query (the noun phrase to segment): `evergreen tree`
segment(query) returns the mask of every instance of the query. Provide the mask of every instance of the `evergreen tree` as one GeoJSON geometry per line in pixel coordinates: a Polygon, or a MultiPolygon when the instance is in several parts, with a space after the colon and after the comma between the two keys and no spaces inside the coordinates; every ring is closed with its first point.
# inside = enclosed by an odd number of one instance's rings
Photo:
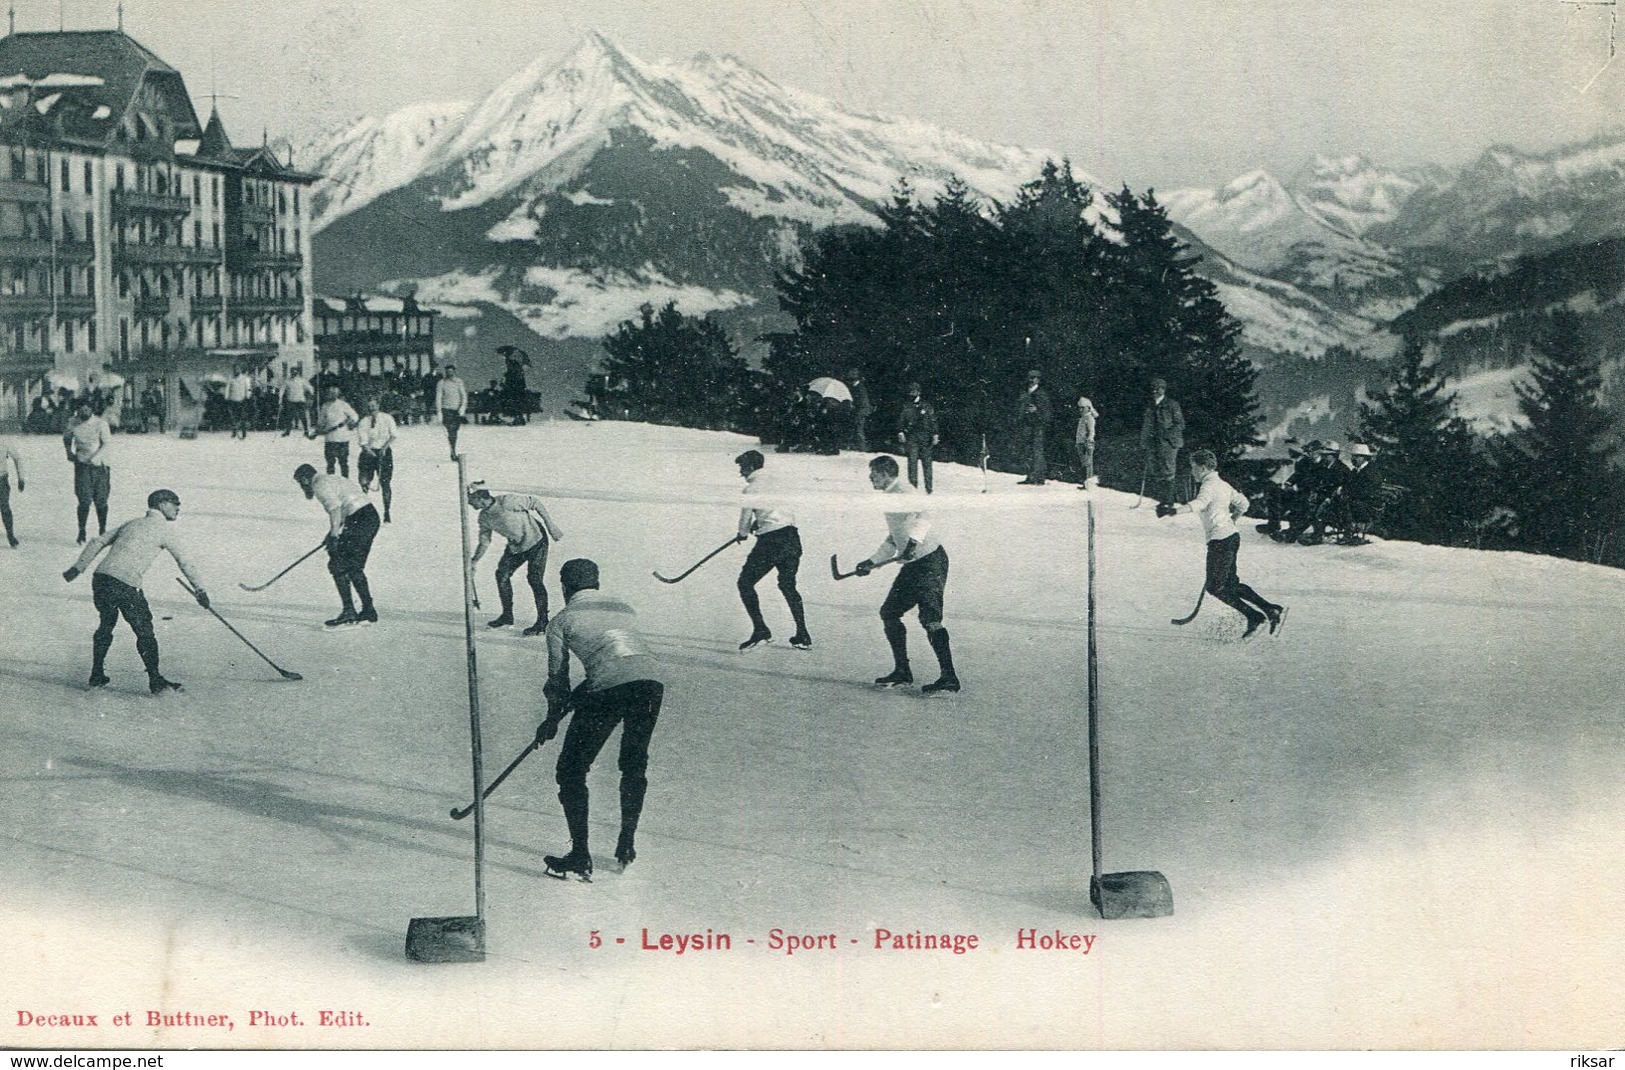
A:
{"type": "MultiPolygon", "coordinates": [[[[1166,212],[1151,191],[1139,197],[1126,187],[1106,198],[1116,214],[1120,243],[1111,249],[1107,308],[1111,314],[1111,346],[1121,388],[1131,392],[1135,412],[1143,398],[1146,380],[1159,375],[1167,380],[1185,415],[1187,446],[1211,448],[1221,459],[1236,457],[1258,443],[1257,370],[1240,351],[1241,326],[1218,299],[1217,288],[1193,270],[1199,259],[1175,233],[1166,212]]],[[[1129,409],[1128,398],[1118,401],[1129,409]]]]}
{"type": "Polygon", "coordinates": [[[1594,561],[1606,555],[1606,541],[1617,531],[1625,486],[1610,459],[1616,442],[1613,417],[1602,407],[1600,357],[1586,341],[1579,317],[1564,311],[1553,316],[1532,365],[1532,381],[1518,386],[1519,409],[1527,424],[1502,440],[1501,475],[1510,506],[1518,513],[1520,538],[1529,548],[1571,558],[1594,561]]]}
{"type": "Polygon", "coordinates": [[[625,320],[602,343],[606,355],[600,375],[605,376],[614,399],[631,420],[712,429],[751,430],[759,406],[757,376],[737,351],[724,330],[710,316],[696,318],[683,315],[672,300],[657,313],[651,304],[641,306],[639,321],[625,320]]]}
{"type": "Polygon", "coordinates": [[[1448,544],[1466,543],[1473,524],[1484,516],[1484,465],[1477,447],[1477,438],[1455,409],[1454,395],[1446,392],[1446,380],[1427,360],[1420,338],[1408,338],[1386,387],[1359,405],[1359,436],[1377,450],[1382,481],[1404,487],[1404,493],[1385,515],[1385,529],[1394,537],[1448,544]]]}

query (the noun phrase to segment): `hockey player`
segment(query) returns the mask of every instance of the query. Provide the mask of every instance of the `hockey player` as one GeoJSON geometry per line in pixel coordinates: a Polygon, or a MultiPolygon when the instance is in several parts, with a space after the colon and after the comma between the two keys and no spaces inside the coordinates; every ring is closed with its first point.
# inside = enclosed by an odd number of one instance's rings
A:
{"type": "Polygon", "coordinates": [[[8,544],[12,548],[19,546],[19,541],[15,536],[12,511],[10,507],[10,472],[6,467],[7,461],[15,469],[19,494],[25,490],[25,479],[21,459],[12,442],[6,439],[0,439],[0,519],[3,523],[8,544]]]}
{"type": "Polygon", "coordinates": [[[738,576],[737,589],[753,627],[751,635],[739,647],[742,652],[772,641],[772,634],[763,617],[755,586],[769,571],[778,570],[777,585],[791,611],[796,631],[789,641],[792,647],[803,650],[812,648],[812,640],[806,626],[803,601],[796,586],[796,578],[802,554],[802,546],[793,513],[781,507],[752,507],[749,502],[753,495],[759,496],[767,485],[761,478],[766,459],[758,450],[747,450],[734,458],[741,476],[746,482],[743,493],[747,501],[740,513],[736,542],[745,542],[752,532],[758,537],[738,576]]]}
{"type": "Polygon", "coordinates": [[[617,724],[623,726],[619,752],[621,829],[614,856],[623,869],[635,859],[635,835],[647,788],[648,749],[665,693],[659,665],[637,628],[635,613],[624,600],[599,592],[599,569],[591,559],[574,559],[563,564],[560,577],[567,606],[548,625],[547,717],[537,729],[537,742],[552,740],[567,713],[575,711],[555,767],[559,793],[572,844],[568,855],[543,857],[550,875],[590,880],[592,864],[588,843],[589,796],[586,779],[589,769],[617,724]],[[569,661],[572,652],[582,661],[586,679],[571,690],[569,661]]]}
{"type": "Polygon", "coordinates": [[[380,524],[378,513],[356,483],[343,476],[318,474],[313,465],[303,464],[294,471],[294,477],[308,499],[318,500],[330,518],[330,531],[325,542],[329,557],[328,567],[342,602],[342,610],[338,616],[323,623],[330,628],[377,622],[378,618],[364,569],[380,524]],[[352,600],[352,590],[361,602],[359,613],[352,600]]]}
{"type": "MultiPolygon", "coordinates": [[[[917,606],[919,619],[939,663],[939,679],[921,688],[921,693],[958,692],[961,686],[954,667],[948,633],[942,622],[945,586],[949,569],[948,555],[933,532],[931,522],[923,511],[887,512],[888,537],[874,554],[856,565],[857,575],[868,576],[876,566],[895,560],[903,563],[879,611],[894,660],[893,672],[874,681],[877,687],[890,688],[913,683],[902,616],[917,606]]],[[[895,458],[880,455],[869,463],[869,480],[875,491],[913,497],[919,493],[902,478],[895,458]]]]}
{"type": "Polygon", "coordinates": [[[93,412],[90,401],[82,399],[76,405],[74,418],[63,436],[67,458],[74,467],[74,488],[77,501],[78,544],[86,543],[86,524],[92,505],[96,511],[99,534],[106,535],[110,484],[110,471],[108,459],[112,444],[112,430],[106,420],[93,412]]]}
{"type": "Polygon", "coordinates": [[[468,392],[463,382],[456,374],[455,364],[446,364],[443,370],[443,375],[435,388],[435,408],[439,410],[448,441],[451,459],[455,461],[457,456],[457,443],[460,426],[465,422],[468,402],[468,392]]]}
{"type": "Polygon", "coordinates": [[[282,384],[280,395],[281,414],[283,427],[282,436],[287,438],[296,422],[303,433],[309,430],[309,407],[312,396],[312,388],[308,380],[303,377],[302,366],[295,365],[289,377],[282,384]]]}
{"type": "Polygon", "coordinates": [[[350,447],[359,418],[353,408],[342,398],[338,386],[329,386],[323,391],[324,401],[318,412],[316,428],[307,432],[307,438],[324,437],[324,456],[327,475],[333,475],[336,467],[342,477],[348,478],[350,447]]]}
{"type": "Polygon", "coordinates": [[[93,664],[88,686],[99,689],[110,682],[103,669],[117,621],[121,614],[135,634],[137,650],[148,673],[150,693],[157,695],[169,690],[182,691],[181,684],[165,679],[160,672],[159,653],[151,611],[141,587],[144,574],[160,550],[167,550],[194,589],[197,602],[206,609],[210,604],[207,593],[168,526],[177,519],[181,504],[175,492],[163,488],[148,495],[148,513],[121,525],[110,535],[104,533],[87,543],[75,564],[62,573],[65,580],[71,583],[106,549],[107,555],[92,575],[93,602],[101,620],[93,636],[93,664]]]}
{"type": "Polygon", "coordinates": [[[360,451],[358,462],[358,477],[362,491],[370,491],[371,479],[377,478],[383,504],[383,523],[391,522],[390,510],[392,498],[393,461],[392,446],[396,439],[396,421],[389,413],[381,411],[381,402],[377,396],[369,396],[364,403],[368,414],[362,417],[357,428],[357,440],[360,451]]]}
{"type": "Polygon", "coordinates": [[[564,534],[552,520],[541,500],[533,496],[521,494],[494,495],[483,483],[475,482],[468,488],[467,499],[470,506],[478,510],[479,538],[470,563],[477,564],[488,548],[493,532],[502,535],[506,542],[506,548],[496,567],[496,582],[502,608],[499,616],[487,623],[493,629],[514,624],[512,576],[523,564],[526,568],[526,578],[534,597],[538,620],[522,633],[527,636],[543,634],[549,624],[548,597],[545,585],[545,571],[549,542],[561,540],[564,534]]]}
{"type": "Polygon", "coordinates": [[[1243,615],[1248,623],[1242,638],[1249,638],[1267,621],[1271,635],[1278,631],[1287,608],[1269,601],[1239,579],[1237,568],[1240,537],[1235,521],[1245,514],[1250,504],[1247,498],[1218,476],[1216,456],[1210,450],[1198,449],[1189,456],[1192,474],[1199,487],[1197,496],[1188,503],[1160,502],[1156,511],[1159,518],[1193,511],[1201,516],[1207,543],[1205,590],[1217,599],[1243,615]]]}

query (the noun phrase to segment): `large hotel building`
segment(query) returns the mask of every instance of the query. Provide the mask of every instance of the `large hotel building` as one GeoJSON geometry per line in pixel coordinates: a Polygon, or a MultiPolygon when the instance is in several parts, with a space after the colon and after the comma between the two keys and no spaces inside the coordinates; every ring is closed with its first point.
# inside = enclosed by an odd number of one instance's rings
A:
{"type": "Polygon", "coordinates": [[[0,40],[0,422],[14,426],[53,370],[83,382],[111,371],[123,379],[126,398],[157,382],[173,404],[183,393],[201,397],[202,377],[243,364],[281,376],[294,364],[315,372],[310,249],[310,188],[317,176],[297,170],[266,147],[233,148],[216,110],[201,124],[180,73],[122,31],[12,33],[0,40]]]}

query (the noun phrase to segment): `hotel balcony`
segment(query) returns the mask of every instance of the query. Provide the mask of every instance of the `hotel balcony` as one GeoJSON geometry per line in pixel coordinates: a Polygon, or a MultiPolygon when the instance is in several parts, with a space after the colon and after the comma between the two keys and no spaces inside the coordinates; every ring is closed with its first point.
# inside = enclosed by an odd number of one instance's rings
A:
{"type": "Polygon", "coordinates": [[[133,313],[136,317],[146,318],[161,317],[168,315],[172,306],[172,298],[166,295],[148,295],[135,297],[133,313]]]}
{"type": "Polygon", "coordinates": [[[229,314],[236,316],[254,316],[272,314],[300,314],[304,308],[303,298],[294,297],[252,296],[231,298],[225,303],[229,314]]]}
{"type": "Polygon", "coordinates": [[[142,244],[114,244],[113,249],[114,264],[178,264],[192,262],[200,258],[199,254],[212,251],[193,246],[142,244]]]}
{"type": "Polygon", "coordinates": [[[277,218],[273,207],[259,204],[242,203],[238,206],[237,213],[239,219],[243,222],[251,224],[273,224],[277,218]]]}
{"type": "Polygon", "coordinates": [[[12,179],[10,180],[0,180],[0,202],[32,204],[47,204],[50,199],[50,190],[46,184],[22,180],[12,179]]]}
{"type": "Polygon", "coordinates": [[[151,213],[177,215],[190,214],[191,202],[186,196],[179,194],[160,193],[127,189],[114,189],[111,195],[111,201],[114,211],[127,214],[140,213],[151,213]]]}
{"type": "Polygon", "coordinates": [[[94,246],[91,242],[59,241],[54,243],[48,239],[6,237],[0,239],[0,260],[12,260],[73,262],[92,263],[95,258],[94,246]]]}

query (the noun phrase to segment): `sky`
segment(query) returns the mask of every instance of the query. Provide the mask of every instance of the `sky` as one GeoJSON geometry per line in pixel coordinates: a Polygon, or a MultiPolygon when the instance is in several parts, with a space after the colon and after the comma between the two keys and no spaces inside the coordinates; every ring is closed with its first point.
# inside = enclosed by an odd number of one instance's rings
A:
{"type": "MultiPolygon", "coordinates": [[[[1163,187],[1217,185],[1260,166],[1287,177],[1315,155],[1363,154],[1388,166],[1465,163],[1495,143],[1540,152],[1625,126],[1625,59],[1610,60],[1616,8],[1610,0],[712,0],[295,0],[249,5],[237,0],[124,0],[126,30],[181,71],[205,116],[211,90],[237,143],[282,136],[297,141],[329,124],[414,103],[476,100],[526,64],[561,59],[594,29],[640,60],[681,59],[697,53],[732,54],[775,80],[861,110],[919,118],[980,139],[1050,151],[1104,182],[1163,187]]],[[[117,22],[117,0],[13,0],[18,30],[110,28],[117,22]]]]}

